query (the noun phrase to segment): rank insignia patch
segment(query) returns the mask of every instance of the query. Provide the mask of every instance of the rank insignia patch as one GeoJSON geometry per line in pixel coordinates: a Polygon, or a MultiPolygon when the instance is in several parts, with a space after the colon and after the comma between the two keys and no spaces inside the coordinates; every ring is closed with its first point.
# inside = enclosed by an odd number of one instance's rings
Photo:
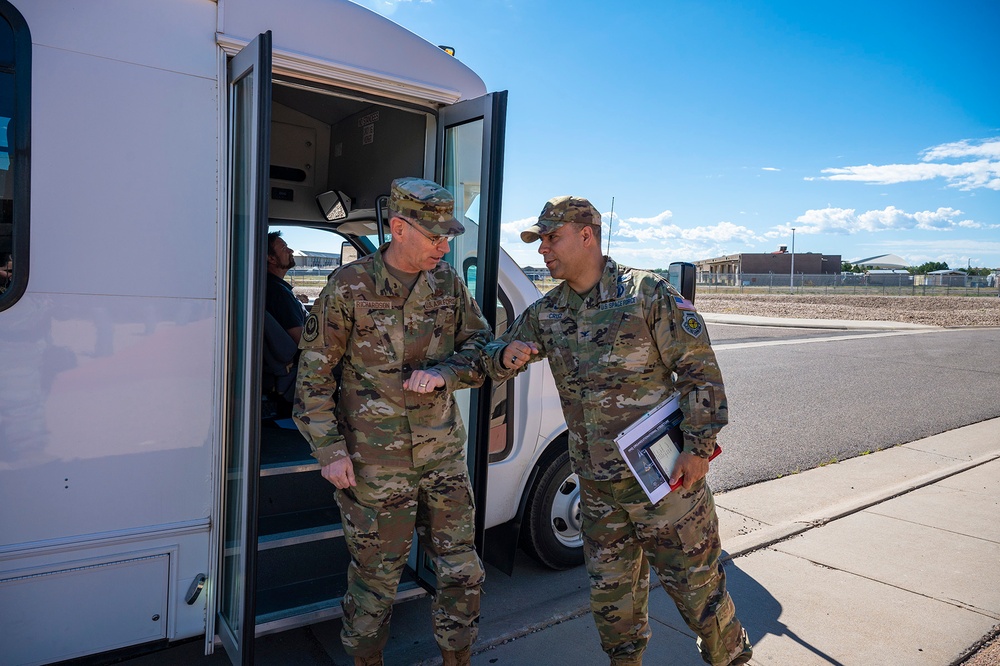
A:
{"type": "Polygon", "coordinates": [[[703,330],[703,325],[697,315],[693,312],[684,312],[683,316],[682,327],[685,331],[694,337],[699,337],[703,330]]]}

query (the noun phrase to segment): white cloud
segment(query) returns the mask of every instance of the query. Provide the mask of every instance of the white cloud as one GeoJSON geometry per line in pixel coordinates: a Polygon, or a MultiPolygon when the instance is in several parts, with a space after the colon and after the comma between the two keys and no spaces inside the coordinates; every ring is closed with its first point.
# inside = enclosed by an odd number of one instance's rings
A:
{"type": "Polygon", "coordinates": [[[985,229],[1000,228],[1000,225],[985,225],[975,221],[959,219],[965,214],[961,211],[946,206],[933,211],[922,211],[910,213],[889,205],[886,209],[857,213],[855,209],[833,208],[815,209],[807,211],[798,217],[793,224],[781,225],[773,232],[766,234],[767,238],[788,234],[793,227],[800,233],[814,234],[821,233],[844,234],[855,234],[861,232],[897,231],[904,230],[949,231],[957,228],[974,229],[985,229]]]}
{"type": "Polygon", "coordinates": [[[772,167],[762,167],[762,170],[765,171],[777,172],[781,171],[781,169],[772,167]]]}
{"type": "Polygon", "coordinates": [[[677,261],[690,261],[694,258],[698,259],[725,254],[715,248],[707,248],[701,244],[672,243],[668,246],[650,247],[631,245],[618,245],[612,238],[610,252],[614,259],[626,265],[645,269],[666,268],[671,263],[677,261]]]}
{"type": "MultiPolygon", "coordinates": [[[[856,220],[855,209],[826,208],[809,210],[795,219],[794,227],[801,233],[849,233],[856,220]]],[[[789,233],[793,225],[781,225],[778,230],[782,236],[789,233]]]]}
{"type": "Polygon", "coordinates": [[[1000,161],[979,160],[960,164],[929,163],[915,164],[867,165],[824,169],[822,173],[831,174],[823,179],[835,181],[851,181],[882,185],[931,180],[937,178],[943,178],[949,181],[949,186],[964,190],[970,190],[984,187],[989,189],[1000,190],[1000,161]]]}
{"type": "Polygon", "coordinates": [[[902,238],[866,244],[867,247],[884,248],[895,248],[903,252],[925,251],[939,249],[951,252],[978,253],[988,253],[995,254],[1000,253],[1000,241],[985,241],[978,239],[915,240],[902,238]]]}
{"type": "Polygon", "coordinates": [[[821,171],[829,175],[819,178],[824,180],[861,182],[880,185],[923,181],[942,178],[948,181],[948,186],[967,191],[980,188],[985,188],[1000,191],[1000,137],[980,140],[965,140],[943,144],[922,151],[921,162],[913,164],[865,165],[828,168],[821,171]],[[948,163],[940,160],[967,160],[957,163],[948,163]]]}
{"type": "MultiPolygon", "coordinates": [[[[647,218],[632,217],[625,220],[626,223],[631,223],[635,225],[658,225],[673,217],[673,213],[669,210],[666,210],[653,217],[647,218]]],[[[606,214],[601,218],[606,217],[606,214]]]]}
{"type": "MultiPolygon", "coordinates": [[[[610,229],[612,243],[626,244],[641,243],[662,243],[669,240],[673,248],[680,241],[698,245],[737,242],[749,243],[765,239],[750,228],[725,221],[713,225],[685,228],[667,222],[672,219],[673,213],[668,209],[657,215],[645,218],[633,217],[622,219],[615,213],[613,221],[609,213],[602,214],[605,243],[610,229]]],[[[501,224],[501,243],[508,244],[520,243],[520,232],[532,225],[538,218],[531,217],[501,224]]],[[[654,254],[662,250],[648,250],[654,254]]]]}
{"type": "MultiPolygon", "coordinates": [[[[711,225],[685,228],[672,223],[673,211],[666,210],[651,217],[638,217],[620,218],[616,212],[613,218],[608,212],[602,215],[604,230],[602,245],[607,246],[610,228],[610,252],[619,262],[642,268],[664,268],[674,261],[689,261],[741,251],[752,251],[755,242],[767,240],[749,228],[726,221],[711,225]]],[[[527,244],[521,242],[518,234],[536,221],[537,217],[530,217],[501,224],[501,245],[521,266],[541,265],[542,261],[537,252],[539,243],[527,244]]]]}
{"type": "Polygon", "coordinates": [[[922,160],[926,162],[947,159],[955,159],[971,157],[977,157],[1000,160],[1000,137],[983,140],[977,144],[969,140],[965,140],[943,144],[922,151],[922,160]]]}
{"type": "Polygon", "coordinates": [[[993,266],[996,257],[1000,252],[1000,242],[974,239],[916,240],[902,238],[864,245],[873,249],[873,253],[884,250],[897,254],[908,260],[911,265],[918,265],[931,261],[943,261],[953,268],[962,268],[970,264],[974,267],[993,266]]]}
{"type": "Polygon", "coordinates": [[[718,243],[729,242],[735,240],[747,242],[762,240],[760,236],[750,228],[740,225],[736,225],[726,220],[714,225],[698,227],[682,230],[682,238],[690,240],[708,240],[718,243]]]}
{"type": "Polygon", "coordinates": [[[519,245],[523,244],[520,238],[520,232],[531,226],[538,220],[536,216],[513,221],[501,223],[501,245],[519,245]]]}
{"type": "Polygon", "coordinates": [[[618,221],[613,230],[612,241],[639,242],[646,243],[660,241],[682,241],[721,243],[735,241],[750,242],[763,239],[750,228],[725,221],[712,225],[686,228],[666,223],[673,215],[671,211],[667,210],[651,218],[642,218],[632,217],[618,221]]]}

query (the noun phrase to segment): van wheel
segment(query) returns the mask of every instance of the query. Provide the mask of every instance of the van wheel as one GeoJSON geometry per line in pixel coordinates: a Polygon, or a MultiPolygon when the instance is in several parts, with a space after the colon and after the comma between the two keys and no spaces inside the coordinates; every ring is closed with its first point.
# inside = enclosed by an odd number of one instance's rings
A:
{"type": "Polygon", "coordinates": [[[571,471],[569,453],[565,451],[547,465],[530,499],[526,516],[528,528],[524,534],[526,550],[538,561],[549,568],[560,570],[577,566],[583,562],[583,540],[581,528],[580,490],[578,476],[571,471]]]}

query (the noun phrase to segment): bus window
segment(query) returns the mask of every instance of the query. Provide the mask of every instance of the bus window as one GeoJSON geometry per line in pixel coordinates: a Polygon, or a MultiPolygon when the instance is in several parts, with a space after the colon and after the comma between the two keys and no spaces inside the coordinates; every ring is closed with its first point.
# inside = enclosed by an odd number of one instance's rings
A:
{"type": "Polygon", "coordinates": [[[26,287],[28,267],[28,128],[29,116],[27,112],[30,92],[30,35],[25,22],[18,11],[7,2],[0,2],[0,311],[14,304],[26,287]]]}
{"type": "Polygon", "coordinates": [[[326,283],[331,273],[339,267],[345,241],[345,237],[331,231],[291,225],[270,225],[269,232],[280,231],[282,240],[293,250],[294,265],[289,269],[284,278],[292,287],[293,293],[305,303],[310,304],[315,300],[326,283]]]}

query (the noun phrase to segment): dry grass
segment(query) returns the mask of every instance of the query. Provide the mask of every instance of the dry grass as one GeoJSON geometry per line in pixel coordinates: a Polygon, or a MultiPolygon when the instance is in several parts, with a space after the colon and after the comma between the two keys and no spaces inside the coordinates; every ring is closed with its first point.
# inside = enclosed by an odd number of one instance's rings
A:
{"type": "Polygon", "coordinates": [[[980,297],[902,296],[803,295],[775,294],[767,295],[699,294],[696,298],[696,305],[701,312],[795,318],[837,319],[865,321],[893,321],[952,327],[977,326],[1000,326],[1000,298],[980,297]]]}
{"type": "MultiPolygon", "coordinates": [[[[892,321],[951,327],[984,326],[1000,327],[1000,298],[992,297],[933,296],[808,295],[774,294],[729,294],[699,293],[696,297],[696,305],[700,311],[710,313],[751,315],[790,318],[833,319],[865,321],[892,321]]],[[[312,284],[301,284],[297,282],[293,291],[307,295],[311,301],[318,295],[325,280],[312,284]]],[[[559,282],[543,285],[543,292],[552,287],[559,282]]]]}

